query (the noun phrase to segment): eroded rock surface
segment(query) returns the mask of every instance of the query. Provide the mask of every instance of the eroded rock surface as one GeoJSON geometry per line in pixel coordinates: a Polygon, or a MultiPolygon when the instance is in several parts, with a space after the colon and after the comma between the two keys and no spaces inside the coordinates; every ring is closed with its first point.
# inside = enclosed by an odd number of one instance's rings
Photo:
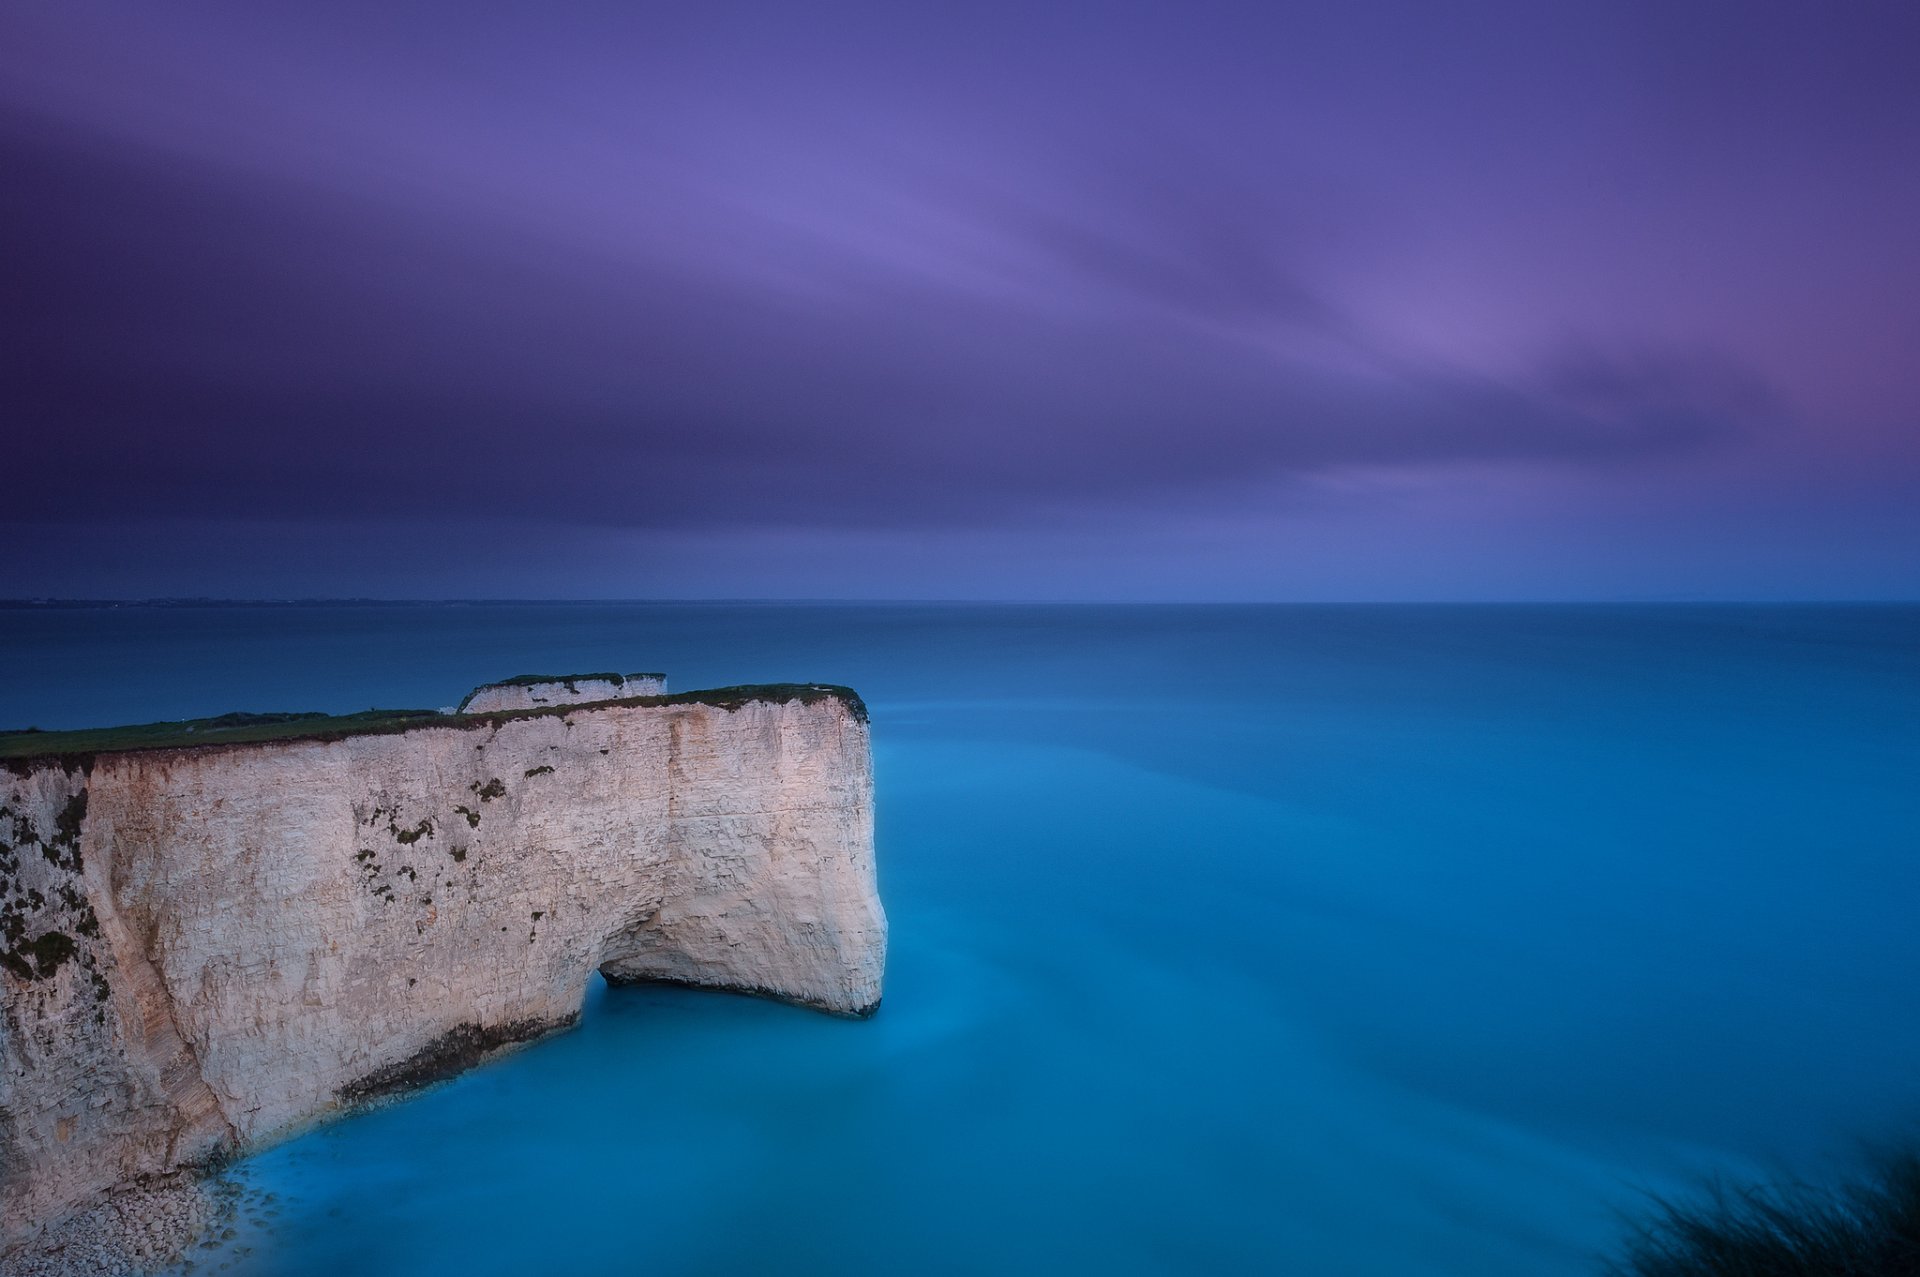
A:
{"type": "Polygon", "coordinates": [[[870,1013],[880,998],[887,925],[875,890],[870,749],[864,710],[851,695],[786,686],[699,701],[597,703],[353,735],[5,761],[0,768],[0,1250],[108,1189],[257,1146],[368,1094],[450,1074],[498,1048],[573,1022],[590,972],[758,992],[847,1015],[870,1013]]]}

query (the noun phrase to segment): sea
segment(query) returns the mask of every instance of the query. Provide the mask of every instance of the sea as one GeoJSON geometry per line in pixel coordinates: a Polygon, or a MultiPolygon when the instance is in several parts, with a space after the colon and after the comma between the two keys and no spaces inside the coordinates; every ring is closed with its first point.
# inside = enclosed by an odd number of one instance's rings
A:
{"type": "Polygon", "coordinates": [[[1551,1277],[1593,1273],[1656,1198],[1763,1179],[1840,1176],[1868,1149],[1920,1131],[1920,606],[1108,606],[723,603],[446,603],[8,608],[0,611],[0,727],[62,728],[252,711],[451,706],[471,685],[519,673],[665,669],[675,690],[767,680],[849,683],[872,708],[880,886],[892,927],[883,1007],[864,1022],[714,992],[588,987],[580,1026],[413,1097],[314,1129],[232,1166],[233,1232],[194,1252],[194,1272],[293,1277],[575,1274],[1291,1274],[1300,1277],[1551,1277]]]}

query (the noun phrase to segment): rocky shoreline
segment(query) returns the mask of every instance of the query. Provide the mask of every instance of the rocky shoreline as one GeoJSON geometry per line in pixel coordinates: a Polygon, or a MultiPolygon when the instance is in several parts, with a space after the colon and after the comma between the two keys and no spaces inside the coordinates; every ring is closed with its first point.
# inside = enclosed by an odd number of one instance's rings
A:
{"type": "Polygon", "coordinates": [[[53,1224],[10,1255],[0,1258],[0,1277],[89,1277],[93,1275],[130,1275],[192,1270],[191,1253],[205,1241],[217,1246],[220,1233],[229,1230],[240,1204],[236,1186],[185,1171],[126,1184],[53,1224]]]}

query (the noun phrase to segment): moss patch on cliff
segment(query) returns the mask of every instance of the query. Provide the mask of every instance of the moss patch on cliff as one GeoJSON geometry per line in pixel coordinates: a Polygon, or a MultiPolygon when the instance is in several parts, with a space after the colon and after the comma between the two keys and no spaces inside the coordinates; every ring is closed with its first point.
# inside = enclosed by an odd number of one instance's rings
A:
{"type": "Polygon", "coordinates": [[[64,867],[78,874],[83,867],[79,846],[79,840],[87,809],[89,790],[82,788],[70,798],[56,818],[56,833],[45,849],[49,860],[56,860],[54,848],[63,848],[68,858],[64,867]]]}
{"type": "Polygon", "coordinates": [[[68,931],[90,940],[100,937],[99,920],[79,884],[82,861],[79,844],[87,806],[88,790],[82,789],[67,799],[53,816],[54,830],[44,833],[27,814],[0,805],[0,969],[22,981],[49,981],[65,963],[77,960],[93,977],[97,993],[103,984],[91,958],[68,931]],[[46,892],[24,881],[20,852],[36,847],[51,869],[52,876],[41,880],[46,892]]]}
{"type": "Polygon", "coordinates": [[[868,709],[855,691],[840,685],[783,683],[745,685],[499,712],[446,714],[433,710],[370,710],[348,715],[303,714],[225,715],[214,718],[68,731],[0,731],[0,764],[19,772],[44,764],[90,768],[96,754],[281,742],[328,741],[438,727],[461,730],[501,726],[512,721],[544,717],[563,717],[608,707],[708,705],[734,712],[748,704],[839,701],[858,722],[868,722],[868,709]]]}
{"type": "Polygon", "coordinates": [[[23,979],[48,979],[65,963],[73,959],[78,951],[74,939],[62,932],[52,931],[13,946],[0,953],[0,964],[23,979]]]}

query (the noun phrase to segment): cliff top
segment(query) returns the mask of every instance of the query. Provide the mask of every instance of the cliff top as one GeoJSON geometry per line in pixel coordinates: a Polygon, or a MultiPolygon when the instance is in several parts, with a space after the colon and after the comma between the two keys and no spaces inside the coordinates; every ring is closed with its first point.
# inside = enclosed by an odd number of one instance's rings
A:
{"type": "MultiPolygon", "coordinates": [[[[852,688],[826,684],[775,683],[738,686],[483,713],[445,713],[435,710],[371,710],[339,716],[320,713],[233,713],[210,718],[49,732],[34,728],[0,732],[0,759],[15,765],[24,761],[85,762],[97,754],[284,741],[334,740],[359,735],[390,734],[422,728],[475,728],[518,719],[564,715],[611,706],[709,705],[732,711],[753,702],[810,704],[829,699],[840,701],[858,721],[867,722],[866,705],[852,688]]],[[[565,677],[522,676],[502,683],[566,681],[565,677]]],[[[574,675],[574,680],[650,677],[631,675],[574,675]]]]}

